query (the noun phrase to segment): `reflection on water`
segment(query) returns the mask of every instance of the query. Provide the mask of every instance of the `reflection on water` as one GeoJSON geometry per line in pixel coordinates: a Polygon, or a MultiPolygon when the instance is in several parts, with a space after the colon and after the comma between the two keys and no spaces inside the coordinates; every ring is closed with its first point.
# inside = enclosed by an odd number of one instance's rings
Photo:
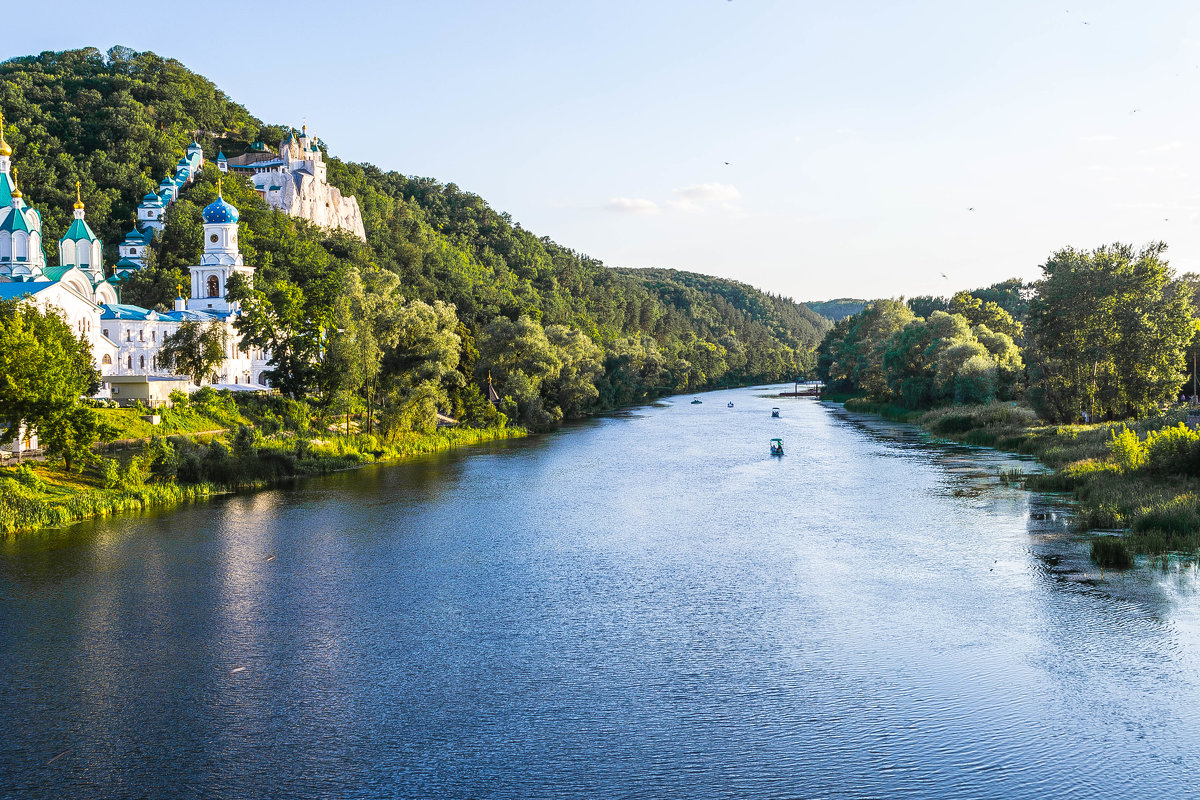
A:
{"type": "Polygon", "coordinates": [[[998,479],[1000,470],[1038,470],[1032,461],[971,447],[938,444],[914,429],[813,403],[770,398],[761,389],[713,393],[695,407],[687,397],[573,427],[559,434],[304,481],[291,488],[230,497],[168,513],[102,521],[4,544],[0,557],[0,710],[8,730],[0,761],[0,795],[30,797],[863,797],[1188,796],[1186,778],[1198,765],[1198,584],[1195,566],[1099,574],[1060,497],[1027,493],[998,479]],[[785,438],[786,458],[766,454],[772,436],[785,438]]]}

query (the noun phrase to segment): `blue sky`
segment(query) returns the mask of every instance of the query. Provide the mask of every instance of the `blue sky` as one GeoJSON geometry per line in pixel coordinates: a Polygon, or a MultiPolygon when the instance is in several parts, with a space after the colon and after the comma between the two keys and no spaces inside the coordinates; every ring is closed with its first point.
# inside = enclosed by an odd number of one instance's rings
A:
{"type": "Polygon", "coordinates": [[[178,58],[268,122],[307,122],[343,158],[451,182],[477,193],[529,229],[615,265],[676,267],[734,278],[798,299],[946,293],[1011,277],[1036,278],[1044,258],[1059,247],[1165,240],[1175,269],[1200,271],[1200,112],[1200,4],[1185,2],[821,2],[754,0],[611,0],[607,2],[424,2],[157,3],[133,15],[126,4],[64,1],[6,9],[0,59],[50,49],[121,44],[178,58]]]}

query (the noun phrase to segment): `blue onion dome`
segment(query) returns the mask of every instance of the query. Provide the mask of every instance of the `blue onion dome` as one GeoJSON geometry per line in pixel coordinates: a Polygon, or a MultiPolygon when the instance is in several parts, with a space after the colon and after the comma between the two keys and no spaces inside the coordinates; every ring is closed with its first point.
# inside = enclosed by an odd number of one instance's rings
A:
{"type": "Polygon", "coordinates": [[[203,220],[207,224],[219,224],[236,223],[239,218],[239,213],[237,209],[223,199],[220,195],[219,198],[205,208],[202,213],[203,220]]]}

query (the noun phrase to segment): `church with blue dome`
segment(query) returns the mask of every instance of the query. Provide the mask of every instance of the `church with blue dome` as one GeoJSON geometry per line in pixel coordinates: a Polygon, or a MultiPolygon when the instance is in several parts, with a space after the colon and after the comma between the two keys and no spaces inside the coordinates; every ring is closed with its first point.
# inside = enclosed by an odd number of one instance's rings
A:
{"type": "Polygon", "coordinates": [[[148,250],[165,225],[165,211],[194,179],[204,162],[201,146],[193,141],[171,176],[164,180],[157,191],[146,194],[138,208],[135,226],[118,246],[120,258],[108,277],[103,263],[103,245],[86,220],[80,185],[76,185],[75,217],[58,243],[59,266],[49,267],[42,246],[42,215],[26,202],[17,184],[18,170],[12,163],[12,149],[4,140],[4,124],[0,116],[0,299],[24,300],[59,313],[89,343],[103,382],[98,396],[120,400],[120,384],[132,379],[165,380],[176,376],[157,361],[164,340],[189,321],[224,327],[228,341],[226,357],[205,383],[221,388],[260,390],[267,388],[262,374],[269,368],[269,353],[248,346],[244,348],[234,324],[241,312],[236,302],[227,298],[228,281],[236,274],[251,280],[255,269],[246,265],[238,247],[238,210],[225,199],[218,180],[218,198],[202,210],[204,245],[200,263],[190,267],[190,296],[177,298],[172,309],[151,310],[118,302],[119,284],[145,265],[148,250]]]}
{"type": "Polygon", "coordinates": [[[252,277],[254,269],[245,265],[238,247],[238,210],[224,199],[218,180],[218,198],[202,210],[204,225],[204,249],[200,264],[190,268],[191,278],[191,295],[187,303],[188,309],[206,311],[237,312],[237,303],[226,299],[226,288],[229,278],[236,274],[252,277]]]}

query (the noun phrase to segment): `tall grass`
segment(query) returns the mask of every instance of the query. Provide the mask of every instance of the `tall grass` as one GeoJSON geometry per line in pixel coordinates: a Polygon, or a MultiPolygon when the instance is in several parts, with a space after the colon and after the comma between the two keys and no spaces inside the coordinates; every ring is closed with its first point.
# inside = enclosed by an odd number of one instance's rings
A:
{"type": "Polygon", "coordinates": [[[148,442],[140,455],[125,458],[124,464],[114,459],[101,459],[88,474],[69,474],[45,465],[0,469],[0,534],[10,535],[42,528],[60,526],[90,518],[170,506],[224,492],[261,487],[295,476],[320,474],[375,462],[397,460],[490,441],[526,436],[522,428],[452,428],[423,433],[404,434],[386,442],[371,436],[336,437],[315,441],[293,434],[279,434],[265,440],[253,429],[242,425],[234,435],[221,439],[180,436],[148,442]]]}

